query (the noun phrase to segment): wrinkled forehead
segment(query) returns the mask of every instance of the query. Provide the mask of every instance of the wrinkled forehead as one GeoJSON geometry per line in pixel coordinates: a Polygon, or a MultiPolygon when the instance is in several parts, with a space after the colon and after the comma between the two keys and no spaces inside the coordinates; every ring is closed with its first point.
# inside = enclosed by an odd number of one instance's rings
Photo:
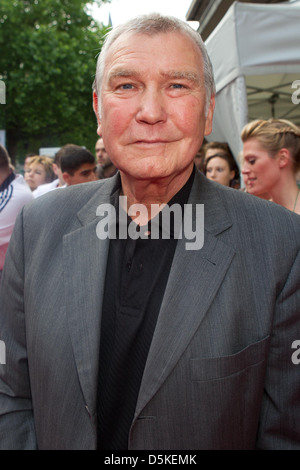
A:
{"type": "Polygon", "coordinates": [[[189,35],[183,31],[180,31],[153,31],[149,32],[145,31],[130,31],[122,32],[109,46],[106,52],[106,60],[120,50],[125,46],[129,47],[133,50],[139,49],[145,45],[153,40],[154,41],[158,40],[161,41],[161,45],[163,45],[167,37],[172,37],[176,40],[177,39],[184,43],[190,43],[188,47],[196,48],[201,56],[201,52],[197,45],[189,35]]]}
{"type": "Polygon", "coordinates": [[[176,56],[176,62],[180,63],[180,66],[188,68],[193,66],[201,76],[202,74],[203,57],[200,50],[196,43],[185,33],[181,31],[158,31],[149,33],[145,32],[128,31],[121,34],[109,47],[106,52],[105,60],[103,64],[102,79],[109,74],[112,68],[117,68],[121,64],[123,65],[130,61],[131,58],[137,58],[141,59],[140,63],[141,67],[147,63],[157,51],[157,55],[161,57],[156,66],[163,66],[164,58],[160,53],[161,49],[167,44],[174,44],[174,48],[166,48],[165,56],[168,61],[176,56]]]}

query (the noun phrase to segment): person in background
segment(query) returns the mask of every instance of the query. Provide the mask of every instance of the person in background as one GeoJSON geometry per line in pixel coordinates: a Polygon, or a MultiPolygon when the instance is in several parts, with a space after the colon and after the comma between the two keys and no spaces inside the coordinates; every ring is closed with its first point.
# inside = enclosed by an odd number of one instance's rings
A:
{"type": "Polygon", "coordinates": [[[97,169],[95,159],[91,152],[83,147],[73,144],[67,144],[61,148],[58,152],[58,157],[60,160],[60,166],[62,174],[64,181],[67,186],[71,186],[77,184],[94,181],[97,179],[96,174],[97,169]]]}
{"type": "Polygon", "coordinates": [[[299,338],[300,324],[299,268],[300,217],[279,206],[210,181],[195,168],[194,158],[205,137],[211,133],[216,92],[211,62],[201,36],[182,20],[157,13],[134,18],[112,29],[107,35],[98,58],[93,95],[98,135],[102,136],[109,156],[119,171],[113,177],[52,192],[26,206],[18,218],[7,254],[2,280],[0,326],[1,338],[7,345],[7,365],[0,367],[0,449],[85,449],[111,451],[168,451],[246,449],[300,449],[299,367],[293,357],[293,344],[299,338]],[[179,209],[180,235],[172,218],[173,208],[179,209]],[[152,220],[160,219],[159,230],[152,234],[152,220]]]}
{"type": "Polygon", "coordinates": [[[113,176],[117,171],[117,169],[113,164],[110,158],[109,157],[104,145],[103,139],[101,136],[97,141],[95,147],[96,156],[97,162],[97,170],[98,178],[101,179],[113,176]]]}
{"type": "Polygon", "coordinates": [[[64,187],[66,185],[62,175],[60,159],[61,154],[57,151],[54,157],[52,167],[53,165],[53,170],[57,178],[51,182],[49,183],[45,183],[38,186],[33,192],[34,197],[36,198],[41,196],[42,195],[46,194],[46,193],[55,189],[64,187]]]}
{"type": "Polygon", "coordinates": [[[217,153],[222,153],[229,154],[234,158],[231,151],[229,146],[226,142],[210,141],[211,142],[207,142],[203,145],[201,150],[203,155],[204,161],[204,162],[211,156],[217,153]]]}
{"type": "Polygon", "coordinates": [[[205,162],[204,173],[208,179],[219,183],[224,185],[234,187],[237,183],[239,186],[239,170],[237,165],[233,157],[229,154],[223,152],[219,153],[217,152],[207,158],[205,162]]]}
{"type": "Polygon", "coordinates": [[[53,162],[50,157],[42,156],[32,156],[26,163],[26,168],[24,178],[31,190],[34,191],[39,185],[52,182],[55,178],[55,174],[53,168],[53,162]]]}
{"type": "Polygon", "coordinates": [[[6,254],[6,253],[17,215],[25,204],[33,200],[32,192],[24,180],[23,176],[16,174],[12,168],[10,158],[6,149],[0,144],[0,282],[6,254]]]}
{"type": "MultiPolygon", "coordinates": [[[[219,159],[221,156],[221,154],[224,155],[230,167],[230,171],[234,171],[234,177],[230,181],[230,186],[237,189],[240,189],[240,174],[239,167],[233,155],[229,146],[226,142],[211,141],[205,143],[201,149],[203,157],[203,172],[206,173],[206,163],[209,158],[218,154],[219,159]]],[[[224,166],[224,162],[217,161],[222,166],[224,166]]],[[[215,161],[213,165],[215,167],[215,161]]]]}
{"type": "Polygon", "coordinates": [[[196,154],[194,158],[194,162],[197,169],[198,168],[203,174],[204,170],[204,156],[202,150],[200,149],[196,154]]]}
{"type": "Polygon", "coordinates": [[[269,120],[256,120],[249,123],[243,128],[241,135],[243,143],[243,161],[242,172],[247,192],[258,196],[264,193],[268,194],[272,201],[284,207],[297,214],[300,214],[300,198],[299,194],[300,188],[297,181],[297,173],[300,168],[300,130],[293,122],[283,119],[271,119],[269,120]]]}
{"type": "Polygon", "coordinates": [[[27,154],[26,155],[24,161],[23,168],[24,174],[24,176],[27,169],[28,169],[29,163],[32,157],[36,157],[37,155],[34,153],[29,153],[27,154]]]}

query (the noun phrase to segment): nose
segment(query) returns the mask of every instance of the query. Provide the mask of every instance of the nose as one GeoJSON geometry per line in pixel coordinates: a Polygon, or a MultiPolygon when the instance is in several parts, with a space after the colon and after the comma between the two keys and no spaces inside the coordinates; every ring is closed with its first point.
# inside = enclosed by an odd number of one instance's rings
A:
{"type": "Polygon", "coordinates": [[[251,171],[250,170],[247,163],[245,162],[244,162],[241,169],[241,173],[243,174],[247,174],[251,171]]]}
{"type": "Polygon", "coordinates": [[[95,172],[92,172],[87,179],[88,182],[91,182],[97,180],[97,176],[95,172]]]}
{"type": "Polygon", "coordinates": [[[138,111],[136,117],[137,121],[147,123],[152,125],[166,120],[167,114],[165,109],[163,97],[161,93],[155,87],[151,87],[144,90],[141,96],[138,111]]]}

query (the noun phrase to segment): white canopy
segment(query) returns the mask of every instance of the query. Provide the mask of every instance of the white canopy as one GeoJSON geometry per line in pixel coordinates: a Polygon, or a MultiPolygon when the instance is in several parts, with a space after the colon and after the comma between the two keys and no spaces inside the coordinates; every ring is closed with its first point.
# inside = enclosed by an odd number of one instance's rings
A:
{"type": "Polygon", "coordinates": [[[228,142],[236,158],[242,149],[240,133],[245,124],[254,119],[267,119],[271,117],[288,119],[299,125],[300,121],[300,105],[292,103],[292,94],[296,92],[292,85],[300,87],[300,1],[278,4],[254,4],[234,2],[228,11],[206,42],[207,49],[213,65],[217,89],[215,114],[212,133],[206,140],[228,142]]]}

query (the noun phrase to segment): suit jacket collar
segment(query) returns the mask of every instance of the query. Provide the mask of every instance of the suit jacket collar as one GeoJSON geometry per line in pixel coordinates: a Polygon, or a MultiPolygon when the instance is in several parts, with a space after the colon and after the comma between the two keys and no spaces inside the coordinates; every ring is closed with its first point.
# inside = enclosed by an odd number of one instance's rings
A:
{"type": "MultiPolygon", "coordinates": [[[[222,199],[222,192],[218,183],[214,183],[208,180],[203,174],[196,170],[195,175],[188,202],[191,204],[204,204],[205,208],[205,230],[215,234],[220,233],[230,227],[232,223],[228,215],[222,199]]],[[[91,198],[80,210],[77,215],[82,225],[86,225],[96,219],[96,209],[100,204],[111,203],[115,203],[115,193],[121,186],[121,180],[118,172],[115,176],[103,181],[99,189],[91,198]]]]}
{"type": "Polygon", "coordinates": [[[121,186],[120,176],[118,172],[112,177],[102,181],[100,187],[86,204],[81,208],[77,214],[79,220],[83,226],[88,224],[96,219],[97,219],[97,209],[99,205],[109,203],[114,204],[115,200],[115,193],[121,186]]]}
{"type": "Polygon", "coordinates": [[[228,229],[233,224],[228,214],[223,201],[223,192],[229,190],[218,183],[210,182],[204,175],[198,171],[196,171],[193,187],[192,187],[189,199],[190,204],[204,204],[204,215],[205,219],[204,226],[205,231],[209,232],[212,234],[216,235],[228,229]]]}
{"type": "Polygon", "coordinates": [[[188,203],[197,204],[204,204],[204,244],[201,250],[195,251],[186,250],[184,239],[178,240],[177,246],[170,274],[145,368],[136,409],[136,419],[148,402],[156,393],[177,363],[200,325],[210,306],[220,286],[233,258],[235,253],[234,249],[226,244],[217,236],[230,228],[232,224],[222,200],[222,192],[217,184],[211,183],[200,172],[196,172],[195,179],[188,203]]]}
{"type": "MultiPolygon", "coordinates": [[[[141,385],[136,411],[136,417],[162,384],[178,361],[206,313],[225,275],[235,251],[218,239],[217,235],[232,226],[218,188],[197,171],[189,198],[190,204],[204,204],[205,238],[203,249],[196,251],[186,251],[184,239],[178,240],[177,247],[149,353],[141,385]]],[[[77,214],[81,227],[64,236],[63,246],[68,322],[78,374],[87,409],[95,418],[96,408],[98,364],[99,354],[101,315],[109,240],[99,240],[96,234],[98,218],[96,214],[98,205],[113,203],[113,195],[120,186],[120,176],[118,174],[102,183],[99,189],[77,214]]]]}
{"type": "Polygon", "coordinates": [[[96,404],[99,349],[102,302],[104,287],[109,240],[100,240],[97,236],[97,224],[99,220],[97,216],[98,205],[111,203],[112,193],[120,183],[119,174],[100,183],[100,188],[93,195],[88,202],[78,211],[77,216],[80,222],[80,226],[76,225],[76,229],[63,237],[63,255],[67,313],[70,335],[81,388],[84,396],[86,407],[91,416],[95,416],[96,404]]]}

